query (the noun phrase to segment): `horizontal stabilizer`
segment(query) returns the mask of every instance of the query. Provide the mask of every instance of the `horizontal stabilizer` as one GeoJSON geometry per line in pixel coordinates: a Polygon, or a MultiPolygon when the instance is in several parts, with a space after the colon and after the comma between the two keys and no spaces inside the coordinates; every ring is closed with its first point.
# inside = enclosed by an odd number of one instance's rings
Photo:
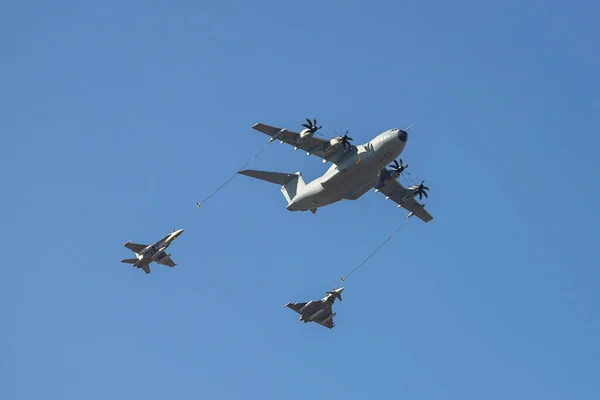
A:
{"type": "Polygon", "coordinates": [[[282,185],[286,184],[295,178],[297,178],[296,174],[283,173],[275,172],[264,171],[254,170],[242,170],[237,173],[258,179],[276,184],[282,185]]]}

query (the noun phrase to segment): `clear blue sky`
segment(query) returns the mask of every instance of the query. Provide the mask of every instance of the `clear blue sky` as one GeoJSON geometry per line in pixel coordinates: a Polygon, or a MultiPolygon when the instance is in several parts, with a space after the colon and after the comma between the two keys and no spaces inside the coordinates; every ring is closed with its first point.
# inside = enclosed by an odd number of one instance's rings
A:
{"type": "MultiPolygon", "coordinates": [[[[600,93],[597,18],[600,8],[595,2],[526,1],[372,2],[190,1],[137,1],[4,2],[0,19],[0,174],[3,190],[0,202],[2,257],[0,285],[0,399],[326,399],[404,398],[409,399],[600,399],[600,347],[598,230],[600,93]],[[266,143],[266,137],[250,128],[257,121],[298,130],[305,117],[317,117],[328,137],[341,125],[361,144],[386,129],[414,124],[402,158],[431,188],[428,208],[436,219],[427,225],[413,218],[375,257],[345,283],[344,302],[336,304],[337,326],[331,331],[314,324],[302,324],[285,303],[319,298],[367,256],[407,215],[372,190],[358,201],[340,203],[312,213],[289,213],[277,186],[239,176],[200,210],[194,206],[266,143]],[[177,227],[186,231],[171,247],[177,268],[154,267],[150,276],[119,261],[132,255],[122,245],[127,240],[150,243],[177,227]]],[[[318,160],[275,142],[251,167],[284,172],[302,171],[307,179],[316,178],[328,168],[318,160]]]]}

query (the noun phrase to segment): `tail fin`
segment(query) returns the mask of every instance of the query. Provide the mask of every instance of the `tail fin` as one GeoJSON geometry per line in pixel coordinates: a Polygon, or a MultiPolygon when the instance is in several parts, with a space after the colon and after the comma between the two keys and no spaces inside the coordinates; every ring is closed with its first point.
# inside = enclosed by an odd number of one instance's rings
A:
{"type": "Polygon", "coordinates": [[[292,202],[295,197],[306,185],[306,184],[302,177],[300,172],[297,172],[290,181],[283,185],[281,189],[282,193],[286,199],[288,206],[292,202]]]}
{"type": "Polygon", "coordinates": [[[274,172],[251,170],[244,170],[237,173],[252,177],[254,178],[281,185],[281,190],[289,205],[296,195],[306,184],[302,177],[300,171],[294,174],[274,172]]]}
{"type": "Polygon", "coordinates": [[[124,263],[133,264],[138,260],[136,259],[125,259],[120,262],[124,263]]]}
{"type": "Polygon", "coordinates": [[[339,289],[333,289],[335,290],[326,292],[326,294],[331,295],[333,295],[334,300],[336,298],[337,298],[341,301],[342,301],[342,297],[341,293],[342,293],[344,289],[343,287],[339,289]]]}

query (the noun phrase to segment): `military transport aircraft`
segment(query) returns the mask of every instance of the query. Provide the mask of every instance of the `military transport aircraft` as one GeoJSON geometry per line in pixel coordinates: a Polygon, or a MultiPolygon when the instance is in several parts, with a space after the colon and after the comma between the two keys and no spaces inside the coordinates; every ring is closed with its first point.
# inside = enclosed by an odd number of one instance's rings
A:
{"type": "Polygon", "coordinates": [[[425,222],[434,219],[417,200],[416,195],[421,200],[423,195],[427,198],[427,188],[422,181],[420,185],[405,187],[397,180],[407,166],[394,160],[403,152],[408,138],[407,131],[396,128],[385,131],[367,143],[355,146],[349,143],[354,139],[348,137],[348,133],[330,140],[314,137],[318,129],[316,121],[307,120],[308,124],[302,124],[305,128],[299,133],[258,123],[252,128],[272,137],[270,141],[279,140],[305,151],[307,155],[314,155],[323,159],[323,163],[332,162],[332,166],[320,177],[307,184],[303,180],[301,171],[294,174],[252,170],[242,170],[237,173],[281,185],[281,190],[288,203],[287,211],[303,211],[310,210],[314,215],[318,208],[343,200],[356,200],[373,188],[405,209],[425,222]],[[388,170],[385,166],[394,162],[388,170]]]}
{"type": "Polygon", "coordinates": [[[306,323],[311,322],[315,322],[330,329],[331,329],[335,326],[333,318],[337,313],[332,313],[332,306],[337,297],[342,302],[342,298],[341,294],[344,289],[343,287],[326,293],[328,294],[322,300],[310,301],[306,303],[293,303],[289,302],[285,306],[300,314],[299,320],[306,323]]]}
{"type": "Polygon", "coordinates": [[[173,267],[177,264],[170,259],[171,254],[166,254],[165,251],[175,239],[183,233],[183,228],[170,233],[160,240],[151,245],[140,244],[132,243],[129,241],[124,244],[124,246],[136,253],[136,258],[122,260],[123,263],[133,264],[133,266],[144,270],[146,274],[150,274],[150,263],[155,262],[169,267],[173,267]]]}

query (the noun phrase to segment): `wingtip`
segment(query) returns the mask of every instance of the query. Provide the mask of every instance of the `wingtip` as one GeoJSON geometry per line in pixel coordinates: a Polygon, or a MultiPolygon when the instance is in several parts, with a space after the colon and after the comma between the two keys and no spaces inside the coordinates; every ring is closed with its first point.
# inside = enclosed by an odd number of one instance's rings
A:
{"type": "Polygon", "coordinates": [[[236,172],[236,174],[240,174],[245,176],[249,176],[252,177],[252,175],[248,174],[252,172],[252,170],[244,169],[242,170],[240,170],[236,172]]]}

